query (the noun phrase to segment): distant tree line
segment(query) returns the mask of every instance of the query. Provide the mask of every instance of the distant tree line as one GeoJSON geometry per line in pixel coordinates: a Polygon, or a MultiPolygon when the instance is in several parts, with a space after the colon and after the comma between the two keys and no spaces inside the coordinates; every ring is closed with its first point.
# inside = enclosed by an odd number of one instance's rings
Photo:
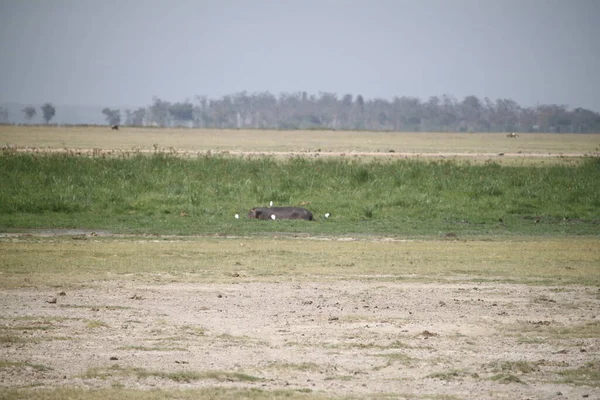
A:
{"type": "MultiPolygon", "coordinates": [[[[584,108],[569,109],[568,106],[552,104],[523,107],[511,99],[483,100],[471,95],[460,101],[450,95],[432,96],[426,102],[414,97],[397,97],[392,100],[378,99],[365,100],[362,96],[349,94],[339,97],[333,93],[322,93],[310,95],[305,92],[283,93],[277,97],[267,92],[250,94],[243,92],[225,96],[219,99],[209,99],[204,96],[197,96],[193,101],[171,102],[155,97],[151,105],[134,110],[124,109],[123,125],[141,126],[218,128],[290,129],[373,130],[382,131],[496,132],[572,132],[579,133],[600,132],[600,114],[584,108]]],[[[110,125],[121,123],[121,110],[105,108],[102,112],[110,125]]]]}
{"type": "MultiPolygon", "coordinates": [[[[566,105],[546,104],[524,108],[511,99],[482,100],[472,94],[459,101],[451,95],[433,96],[423,102],[420,98],[404,96],[391,99],[365,99],[360,95],[347,94],[340,97],[333,93],[322,92],[317,95],[304,92],[284,93],[276,96],[268,92],[252,93],[243,92],[211,100],[205,96],[196,96],[193,101],[171,102],[155,97],[149,106],[122,110],[105,107],[101,112],[109,125],[176,127],[191,127],[225,129],[247,128],[254,129],[320,129],[345,130],[408,131],[469,132],[555,132],[600,133],[600,113],[584,108],[569,109],[566,105]]],[[[50,102],[40,107],[45,123],[49,123],[55,115],[56,109],[50,102]]],[[[21,110],[29,123],[37,114],[37,110],[30,106],[21,110]]],[[[8,123],[8,111],[0,108],[0,123],[8,123]]]]}
{"type": "MultiPolygon", "coordinates": [[[[54,117],[56,113],[56,107],[51,103],[47,102],[40,107],[40,111],[42,112],[42,118],[47,125],[54,117]]],[[[30,124],[37,114],[37,109],[32,106],[27,106],[20,111],[23,112],[26,121],[30,124]]],[[[0,123],[9,123],[8,110],[5,108],[0,107],[0,123]]]]}

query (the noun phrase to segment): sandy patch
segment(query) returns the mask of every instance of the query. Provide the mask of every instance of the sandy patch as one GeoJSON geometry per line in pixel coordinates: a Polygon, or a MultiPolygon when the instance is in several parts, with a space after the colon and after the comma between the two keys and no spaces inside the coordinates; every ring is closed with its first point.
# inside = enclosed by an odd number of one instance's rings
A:
{"type": "Polygon", "coordinates": [[[395,282],[377,276],[363,279],[304,277],[301,281],[261,282],[240,282],[236,284],[170,284],[150,285],[137,282],[90,282],[86,288],[67,290],[59,296],[60,289],[25,289],[1,291],[0,359],[15,363],[0,369],[0,387],[11,388],[32,386],[49,388],[65,386],[95,388],[121,385],[137,389],[224,386],[309,390],[335,395],[369,396],[383,393],[410,396],[450,395],[465,399],[534,399],[565,398],[600,397],[600,388],[561,382],[561,371],[572,370],[599,359],[600,338],[589,330],[598,332],[600,304],[596,288],[576,287],[555,288],[505,284],[395,282]],[[186,373],[193,378],[178,380],[171,377],[186,373]],[[221,380],[207,373],[216,371],[224,374],[221,380]],[[258,380],[237,379],[242,373],[258,380]]]}

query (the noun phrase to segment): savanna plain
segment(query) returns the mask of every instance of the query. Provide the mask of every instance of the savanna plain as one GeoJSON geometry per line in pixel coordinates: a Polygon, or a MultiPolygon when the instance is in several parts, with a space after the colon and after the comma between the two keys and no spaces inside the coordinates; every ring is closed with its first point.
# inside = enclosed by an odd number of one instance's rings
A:
{"type": "Polygon", "coordinates": [[[469,134],[307,131],[244,131],[83,127],[0,127],[0,373],[0,399],[389,399],[599,399],[600,387],[600,135],[524,134],[512,139],[503,134],[469,134]],[[249,208],[278,205],[304,206],[314,213],[315,221],[261,221],[245,218],[249,208]]]}

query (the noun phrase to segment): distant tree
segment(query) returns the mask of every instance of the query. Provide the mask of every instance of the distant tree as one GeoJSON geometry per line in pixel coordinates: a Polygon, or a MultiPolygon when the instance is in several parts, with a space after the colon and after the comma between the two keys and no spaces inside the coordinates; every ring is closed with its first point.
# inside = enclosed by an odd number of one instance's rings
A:
{"type": "Polygon", "coordinates": [[[202,128],[208,127],[210,124],[210,113],[208,107],[209,102],[206,96],[197,95],[195,98],[197,104],[194,108],[193,112],[195,125],[202,128]]]}
{"type": "Polygon", "coordinates": [[[537,116],[535,110],[531,107],[527,107],[520,110],[519,117],[519,131],[524,132],[536,132],[540,130],[540,128],[537,124],[537,116]]]}
{"type": "Polygon", "coordinates": [[[335,93],[324,92],[320,92],[319,97],[317,101],[317,108],[318,112],[316,113],[322,127],[326,127],[328,128],[335,129],[339,127],[338,115],[339,115],[340,102],[337,97],[335,93]]]}
{"type": "Polygon", "coordinates": [[[497,99],[494,108],[495,112],[492,117],[496,119],[491,123],[497,122],[498,127],[503,131],[508,132],[512,132],[518,129],[519,114],[521,110],[518,104],[514,100],[508,99],[497,99]]]}
{"type": "Polygon", "coordinates": [[[109,125],[119,125],[121,120],[121,116],[120,111],[119,109],[110,109],[106,107],[102,110],[102,114],[104,114],[106,120],[109,125]]]}
{"type": "Polygon", "coordinates": [[[143,126],[146,115],[146,108],[141,107],[136,110],[132,112],[131,119],[129,125],[138,126],[143,126]]]}
{"type": "Polygon", "coordinates": [[[0,107],[0,123],[4,124],[9,123],[9,114],[8,109],[4,107],[0,107]]]}
{"type": "Polygon", "coordinates": [[[353,101],[353,94],[345,94],[342,98],[340,102],[338,117],[341,129],[347,129],[352,127],[351,118],[352,113],[353,101]]]}
{"type": "Polygon", "coordinates": [[[35,117],[37,113],[36,108],[35,108],[31,106],[28,106],[21,110],[25,115],[25,119],[29,122],[35,117]]]}
{"type": "Polygon", "coordinates": [[[474,95],[470,95],[465,97],[463,101],[460,105],[461,113],[463,120],[463,124],[460,130],[466,130],[470,132],[476,131],[480,130],[481,123],[481,119],[483,108],[481,101],[474,95]]]}
{"type": "Polygon", "coordinates": [[[359,94],[356,98],[356,104],[362,112],[363,110],[364,112],[364,101],[363,96],[359,94]]]}
{"type": "Polygon", "coordinates": [[[153,104],[149,108],[150,117],[152,122],[158,126],[165,127],[170,125],[170,114],[169,112],[170,104],[168,101],[164,101],[157,97],[153,97],[153,104]]]}
{"type": "Polygon", "coordinates": [[[422,104],[422,130],[427,131],[439,131],[443,130],[441,103],[440,97],[434,96],[430,96],[428,100],[422,104]]]}
{"type": "Polygon", "coordinates": [[[421,127],[421,123],[424,116],[423,111],[423,107],[419,98],[404,96],[400,98],[395,98],[393,103],[394,119],[399,122],[399,130],[406,131],[420,131],[421,127]]]}
{"type": "Polygon", "coordinates": [[[345,94],[342,99],[342,106],[348,108],[349,108],[352,106],[353,100],[353,95],[351,94],[345,94]]]}
{"type": "Polygon", "coordinates": [[[56,111],[55,107],[50,103],[49,102],[44,104],[41,108],[41,109],[45,123],[48,124],[52,119],[55,115],[56,111]]]}
{"type": "Polygon", "coordinates": [[[441,115],[441,122],[444,131],[458,131],[459,113],[459,107],[457,99],[447,94],[441,96],[441,103],[440,107],[441,115]]]}
{"type": "Polygon", "coordinates": [[[549,104],[539,105],[534,109],[537,116],[537,126],[539,131],[544,132],[560,132],[566,130],[560,125],[570,125],[571,121],[567,117],[567,108],[565,105],[549,104]]]}
{"type": "Polygon", "coordinates": [[[193,121],[194,114],[193,113],[193,105],[188,101],[184,102],[180,102],[174,103],[169,106],[169,113],[172,119],[179,125],[187,125],[193,121]]]}
{"type": "Polygon", "coordinates": [[[295,93],[280,93],[277,97],[267,92],[251,93],[243,92],[214,99],[196,95],[193,105],[189,101],[170,103],[155,97],[151,106],[127,113],[127,122],[136,125],[153,124],[163,126],[178,124],[209,128],[319,129],[324,128],[404,131],[491,132],[600,132],[600,113],[580,108],[569,110],[567,106],[545,105],[523,108],[511,99],[480,99],[473,95],[465,97],[461,102],[451,95],[432,96],[425,101],[409,96],[396,97],[391,101],[379,98],[366,99],[361,95],[346,94],[339,98],[335,93],[321,92],[317,95],[300,91],[295,93]]]}
{"type": "Polygon", "coordinates": [[[585,133],[600,132],[600,114],[594,112],[590,110],[579,107],[572,110],[573,130],[574,132],[585,133]]]}
{"type": "Polygon", "coordinates": [[[355,99],[355,104],[356,110],[354,113],[354,123],[352,129],[366,129],[365,118],[365,104],[363,96],[359,94],[355,99]]]}
{"type": "Polygon", "coordinates": [[[125,109],[124,112],[125,116],[125,120],[124,125],[128,125],[128,126],[132,125],[132,116],[133,114],[131,110],[129,109],[125,109]]]}

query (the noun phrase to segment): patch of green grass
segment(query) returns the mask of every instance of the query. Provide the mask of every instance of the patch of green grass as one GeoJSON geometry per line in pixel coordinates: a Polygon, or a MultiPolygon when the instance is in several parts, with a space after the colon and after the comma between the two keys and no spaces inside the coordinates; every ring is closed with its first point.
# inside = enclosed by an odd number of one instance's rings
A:
{"type": "Polygon", "coordinates": [[[110,326],[106,323],[102,321],[98,320],[88,320],[86,323],[86,327],[90,329],[105,328],[109,327],[110,326]]]}
{"type": "Polygon", "coordinates": [[[52,370],[53,369],[49,367],[41,364],[35,364],[27,362],[0,360],[0,370],[4,369],[13,368],[27,368],[25,367],[31,368],[37,371],[44,372],[52,370]]]}
{"type": "Polygon", "coordinates": [[[34,321],[34,323],[43,324],[50,324],[53,322],[69,321],[78,320],[81,318],[68,317],[54,316],[46,316],[26,315],[21,316],[13,316],[15,317],[0,316],[0,319],[8,319],[16,321],[34,321]]]}
{"type": "Polygon", "coordinates": [[[383,358],[385,359],[385,364],[377,365],[372,368],[375,372],[391,366],[396,363],[399,363],[406,366],[410,366],[414,359],[406,354],[397,352],[390,353],[379,353],[373,354],[373,356],[383,358]]]}
{"type": "Polygon", "coordinates": [[[16,331],[25,332],[35,332],[39,331],[44,332],[48,332],[56,328],[54,324],[44,325],[52,320],[52,318],[33,319],[26,317],[24,318],[19,317],[15,318],[10,318],[19,321],[32,321],[32,324],[26,325],[0,326],[0,343],[8,346],[12,344],[31,343],[38,343],[42,341],[65,340],[73,340],[73,338],[69,336],[57,336],[45,334],[43,335],[18,335],[11,333],[16,331]]]}
{"type": "Polygon", "coordinates": [[[535,363],[524,361],[497,361],[489,364],[492,369],[492,371],[497,372],[510,373],[508,372],[524,374],[539,371],[539,367],[535,363]]]}
{"type": "Polygon", "coordinates": [[[374,356],[386,358],[389,362],[399,362],[402,364],[407,365],[414,361],[414,358],[406,354],[398,352],[392,352],[388,353],[378,353],[374,356]]]}
{"type": "Polygon", "coordinates": [[[319,371],[322,369],[318,364],[311,362],[296,363],[280,362],[273,362],[268,365],[268,368],[281,369],[291,369],[299,371],[310,371],[314,372],[319,371]]]}
{"type": "Polygon", "coordinates": [[[532,321],[530,322],[522,322],[515,324],[511,327],[506,327],[508,331],[514,331],[517,335],[522,336],[522,340],[529,340],[535,342],[542,340],[546,342],[550,339],[558,340],[584,338],[596,338],[600,336],[600,321],[591,321],[583,324],[571,325],[564,325],[550,321],[532,321]],[[536,337],[524,336],[530,334],[534,334],[536,337]]]}
{"type": "Polygon", "coordinates": [[[587,363],[579,368],[563,370],[558,373],[563,378],[558,381],[561,383],[566,383],[572,385],[582,385],[594,387],[600,387],[600,360],[596,360],[587,363]]]}
{"type": "Polygon", "coordinates": [[[7,328],[3,328],[6,329],[14,330],[29,331],[48,331],[56,328],[55,326],[51,325],[16,325],[18,326],[14,326],[7,328]]]}
{"type": "Polygon", "coordinates": [[[186,337],[182,335],[181,336],[175,335],[173,336],[169,336],[157,338],[148,338],[144,340],[148,341],[162,343],[166,343],[179,342],[187,339],[186,338],[186,337]]]}
{"type": "Polygon", "coordinates": [[[184,371],[182,372],[172,372],[168,373],[160,372],[149,372],[147,376],[153,376],[162,377],[179,382],[189,382],[199,380],[210,379],[222,382],[253,382],[260,381],[261,378],[246,374],[237,372],[214,371],[202,372],[190,372],[184,371]]]}
{"type": "Polygon", "coordinates": [[[242,399],[253,400],[321,400],[333,398],[324,395],[304,390],[263,390],[256,388],[244,389],[216,387],[183,390],[179,389],[167,390],[161,389],[153,391],[128,389],[114,383],[115,387],[108,389],[93,390],[69,387],[53,389],[37,389],[33,390],[19,389],[0,390],[0,400],[58,400],[62,399],[77,400],[102,400],[106,399],[117,400],[190,400],[203,399],[236,400],[242,399]]]}
{"type": "Polygon", "coordinates": [[[167,379],[179,382],[191,382],[201,380],[215,380],[221,382],[255,382],[261,380],[261,378],[238,372],[218,371],[176,371],[172,372],[147,370],[147,369],[136,367],[121,367],[117,365],[105,369],[101,368],[89,368],[83,377],[90,379],[95,378],[107,379],[112,376],[134,376],[140,378],[155,377],[167,379]]]}
{"type": "Polygon", "coordinates": [[[332,376],[328,376],[323,379],[326,381],[345,381],[343,382],[351,381],[355,379],[355,377],[351,375],[336,375],[332,376]]]}
{"type": "Polygon", "coordinates": [[[194,336],[204,336],[205,334],[205,329],[201,327],[188,325],[185,325],[180,328],[185,331],[186,334],[194,336]]]}
{"type": "Polygon", "coordinates": [[[238,336],[224,333],[217,336],[216,337],[217,340],[222,341],[235,345],[245,344],[250,345],[266,344],[267,343],[259,339],[254,338],[247,336],[238,336]]]}
{"type": "Polygon", "coordinates": [[[83,227],[129,233],[172,233],[176,234],[221,233],[244,235],[278,232],[341,235],[362,233],[401,236],[437,235],[452,231],[460,237],[467,235],[531,235],[598,234],[598,208],[600,204],[600,163],[591,158],[575,165],[522,165],[502,166],[494,162],[477,164],[443,161],[400,160],[367,162],[343,158],[311,159],[298,157],[285,160],[270,158],[241,158],[222,156],[204,156],[188,159],[160,152],[151,155],[129,154],[112,157],[83,157],[66,154],[30,154],[3,152],[0,156],[0,229],[29,228],[64,228],[83,227]],[[250,207],[268,204],[272,200],[278,205],[298,205],[306,201],[318,222],[248,220],[244,216],[250,207]],[[328,211],[333,215],[328,221],[323,217],[328,211]],[[244,217],[237,220],[232,217],[237,213],[244,217]]]}
{"type": "MultiPolygon", "coordinates": [[[[0,241],[0,287],[7,288],[59,284],[81,284],[93,280],[134,280],[150,282],[224,282],[228,283],[259,280],[300,279],[310,276],[328,277],[359,276],[363,279],[377,279],[382,281],[429,280],[437,282],[459,278],[471,281],[500,282],[540,285],[542,281],[555,285],[579,284],[596,286],[600,284],[597,265],[600,265],[600,238],[588,237],[502,239],[483,241],[478,240],[453,242],[440,240],[417,240],[390,243],[373,238],[358,237],[354,241],[247,237],[221,238],[212,236],[163,240],[150,238],[113,238],[94,241],[74,241],[69,238],[40,238],[34,241],[0,241]],[[244,260],[244,277],[234,277],[226,273],[231,270],[232,260],[244,260]],[[469,272],[453,273],[456,264],[469,272]],[[577,267],[570,269],[564,269],[565,262],[577,267]]],[[[360,316],[343,318],[371,321],[360,316]]]]}
{"type": "Polygon", "coordinates": [[[32,341],[31,339],[27,339],[22,336],[18,335],[8,335],[4,334],[6,335],[0,335],[0,343],[5,345],[9,345],[13,344],[30,342],[32,341]]]}
{"type": "Polygon", "coordinates": [[[548,331],[551,336],[561,338],[596,338],[600,337],[600,321],[592,321],[584,324],[564,326],[554,327],[549,327],[548,331]]]}
{"type": "Polygon", "coordinates": [[[458,379],[466,375],[463,371],[455,370],[450,370],[452,371],[432,373],[426,376],[426,378],[436,379],[440,380],[451,381],[458,379]]]}

